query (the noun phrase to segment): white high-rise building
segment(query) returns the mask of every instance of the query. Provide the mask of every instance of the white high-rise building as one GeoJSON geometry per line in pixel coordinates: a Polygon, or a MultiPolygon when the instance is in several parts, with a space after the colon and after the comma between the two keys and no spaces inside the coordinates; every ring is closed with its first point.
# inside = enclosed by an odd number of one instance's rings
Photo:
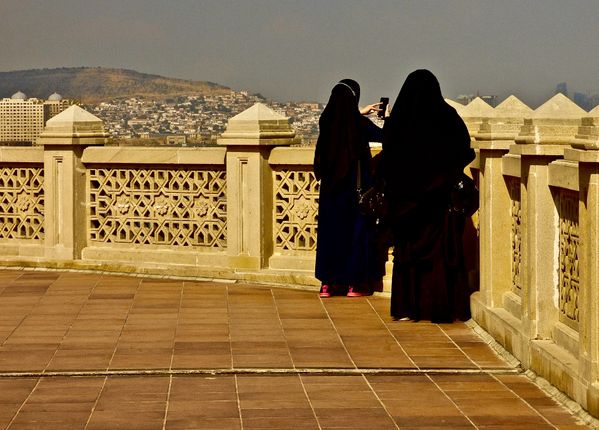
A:
{"type": "Polygon", "coordinates": [[[0,99],[0,143],[20,143],[24,144],[36,142],[37,138],[44,128],[46,121],[62,111],[72,104],[70,100],[63,100],[59,94],[54,93],[45,101],[35,98],[28,98],[23,92],[19,91],[8,98],[0,99]]]}

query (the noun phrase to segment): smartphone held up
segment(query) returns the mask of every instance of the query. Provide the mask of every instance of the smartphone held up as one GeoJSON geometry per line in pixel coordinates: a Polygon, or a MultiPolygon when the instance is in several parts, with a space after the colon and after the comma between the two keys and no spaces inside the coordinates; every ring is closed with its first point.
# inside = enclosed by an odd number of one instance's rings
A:
{"type": "Polygon", "coordinates": [[[381,118],[385,118],[386,113],[389,101],[389,97],[381,97],[380,100],[379,111],[377,112],[377,116],[381,118]]]}

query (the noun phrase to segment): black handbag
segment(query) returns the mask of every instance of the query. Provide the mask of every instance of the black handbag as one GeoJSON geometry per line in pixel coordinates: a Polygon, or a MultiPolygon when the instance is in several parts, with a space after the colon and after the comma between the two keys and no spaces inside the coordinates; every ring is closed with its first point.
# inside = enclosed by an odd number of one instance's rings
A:
{"type": "Polygon", "coordinates": [[[472,216],[479,209],[479,191],[473,179],[468,176],[464,173],[462,173],[452,187],[450,194],[449,210],[453,212],[461,214],[468,217],[472,216]]]}
{"type": "Polygon", "coordinates": [[[359,212],[363,215],[372,220],[377,224],[382,222],[388,211],[388,206],[384,191],[384,186],[381,184],[374,185],[365,190],[362,190],[361,183],[361,175],[360,162],[358,162],[357,177],[357,184],[358,206],[359,212]]]}
{"type": "Polygon", "coordinates": [[[358,205],[360,212],[364,215],[375,219],[379,221],[387,214],[387,202],[385,198],[384,191],[375,186],[368,188],[363,194],[359,189],[358,192],[358,205]]]}

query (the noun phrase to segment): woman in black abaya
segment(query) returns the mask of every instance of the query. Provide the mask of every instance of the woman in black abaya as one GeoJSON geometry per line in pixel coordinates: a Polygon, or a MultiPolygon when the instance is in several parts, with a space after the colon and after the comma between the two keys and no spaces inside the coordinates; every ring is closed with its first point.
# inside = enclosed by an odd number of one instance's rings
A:
{"type": "Polygon", "coordinates": [[[379,261],[375,252],[374,231],[373,225],[358,211],[357,187],[359,174],[362,189],[366,189],[371,183],[371,156],[368,141],[381,141],[381,129],[362,115],[377,111],[378,104],[369,105],[360,110],[358,106],[360,87],[356,81],[345,79],[334,85],[328,102],[319,120],[320,132],[315,149],[314,172],[320,184],[317,243],[315,275],[322,283],[320,296],[343,295],[353,297],[372,294],[373,284],[381,283],[385,265],[379,261]]]}
{"type": "Polygon", "coordinates": [[[450,190],[465,167],[474,159],[475,153],[470,147],[470,137],[465,125],[454,109],[445,102],[436,78],[429,70],[417,70],[409,75],[401,89],[383,131],[383,161],[387,196],[389,200],[394,234],[394,263],[392,283],[391,314],[395,319],[428,320],[435,322],[451,322],[456,319],[465,320],[470,319],[469,294],[463,261],[462,236],[465,219],[465,215],[449,211],[450,190]]]}

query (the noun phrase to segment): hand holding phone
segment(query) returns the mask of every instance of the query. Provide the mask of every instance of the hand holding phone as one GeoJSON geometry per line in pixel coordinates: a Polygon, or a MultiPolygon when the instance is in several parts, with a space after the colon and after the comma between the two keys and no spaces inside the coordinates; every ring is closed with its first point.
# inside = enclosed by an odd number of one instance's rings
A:
{"type": "Polygon", "coordinates": [[[388,104],[389,102],[389,98],[387,97],[381,97],[380,100],[379,111],[377,112],[377,116],[381,118],[384,118],[386,113],[388,104]]]}

